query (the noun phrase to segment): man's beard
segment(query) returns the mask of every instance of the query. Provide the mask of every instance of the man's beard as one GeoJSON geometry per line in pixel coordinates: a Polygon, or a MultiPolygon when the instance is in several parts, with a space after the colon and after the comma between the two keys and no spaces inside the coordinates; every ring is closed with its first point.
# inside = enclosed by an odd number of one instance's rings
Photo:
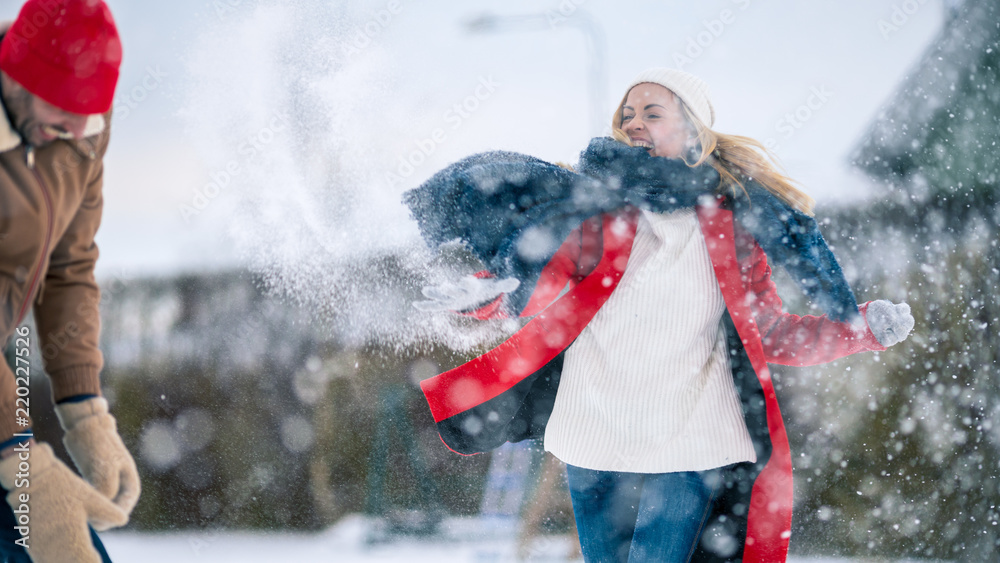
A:
{"type": "Polygon", "coordinates": [[[19,88],[18,90],[4,96],[4,101],[8,116],[11,120],[13,127],[19,134],[25,144],[38,147],[46,145],[51,141],[41,139],[41,124],[34,118],[31,110],[32,100],[32,94],[25,89],[19,88]]]}

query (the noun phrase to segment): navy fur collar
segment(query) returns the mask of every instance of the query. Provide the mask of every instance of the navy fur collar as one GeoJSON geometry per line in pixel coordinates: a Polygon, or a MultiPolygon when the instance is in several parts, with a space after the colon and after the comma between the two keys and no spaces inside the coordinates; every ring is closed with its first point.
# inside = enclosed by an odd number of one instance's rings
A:
{"type": "MultiPolygon", "coordinates": [[[[589,217],[631,205],[657,212],[694,207],[700,197],[716,193],[720,175],[710,166],[689,167],[681,160],[650,156],[645,149],[626,145],[609,138],[595,138],[583,152],[575,172],[530,156],[502,150],[472,155],[443,169],[419,187],[405,193],[403,199],[419,225],[422,236],[432,248],[457,240],[463,244],[498,277],[516,276],[523,284],[511,297],[511,307],[518,311],[525,305],[545,264],[572,230],[589,217]]],[[[758,183],[750,180],[744,182],[746,193],[726,200],[737,222],[757,240],[771,263],[785,269],[809,298],[834,321],[851,321],[859,315],[855,298],[836,259],[823,238],[814,219],[788,205],[758,183]]]]}

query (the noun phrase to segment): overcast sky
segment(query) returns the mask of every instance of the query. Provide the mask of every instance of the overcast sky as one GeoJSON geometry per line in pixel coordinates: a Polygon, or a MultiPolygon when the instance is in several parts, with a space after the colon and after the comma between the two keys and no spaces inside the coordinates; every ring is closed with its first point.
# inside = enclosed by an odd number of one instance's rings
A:
{"type": "MultiPolygon", "coordinates": [[[[941,0],[848,0],[806,1],[716,0],[701,2],[576,0],[487,2],[376,0],[349,3],[350,7],[318,9],[301,40],[302,51],[331,52],[331,73],[364,74],[366,87],[339,91],[340,102],[314,117],[319,136],[328,122],[340,140],[348,138],[355,147],[348,164],[372,172],[343,189],[382,198],[360,198],[361,205],[391,206],[404,188],[413,187],[450,162],[480,150],[507,149],[571,163],[593,133],[590,79],[593,61],[579,23],[589,17],[603,34],[605,68],[601,112],[607,121],[633,75],[650,66],[682,67],[708,82],[717,117],[715,129],[772,142],[788,173],[817,198],[819,216],[825,202],[863,197],[872,185],[849,166],[846,156],[939,31],[945,15],[941,0]],[[481,13],[543,15],[542,24],[472,34],[465,23],[481,13]],[[404,172],[395,181],[384,172],[404,172]],[[429,154],[412,159],[415,150],[429,154]]],[[[125,53],[105,177],[105,216],[98,240],[102,250],[100,275],[139,275],[222,268],[239,263],[245,252],[227,231],[228,213],[243,195],[235,184],[217,196],[228,203],[191,217],[181,210],[221,170],[213,136],[226,122],[204,128],[225,106],[206,114],[196,90],[205,84],[206,60],[220,69],[237,68],[244,74],[258,72],[254,58],[267,55],[266,22],[293,10],[291,2],[278,0],[109,0],[123,39],[125,53]],[[217,42],[238,31],[242,34],[232,45],[217,42]],[[266,25],[246,26],[255,17],[266,25]]],[[[260,79],[281,90],[280,74],[260,64],[260,79]]],[[[21,3],[3,0],[1,17],[13,18],[21,3]]],[[[393,223],[406,223],[405,213],[373,214],[393,223]]],[[[233,104],[255,102],[245,100],[237,78],[233,85],[233,104]]],[[[322,154],[326,143],[313,158],[334,162],[345,155],[322,154]]],[[[402,233],[416,233],[412,226],[402,225],[402,233]]]]}

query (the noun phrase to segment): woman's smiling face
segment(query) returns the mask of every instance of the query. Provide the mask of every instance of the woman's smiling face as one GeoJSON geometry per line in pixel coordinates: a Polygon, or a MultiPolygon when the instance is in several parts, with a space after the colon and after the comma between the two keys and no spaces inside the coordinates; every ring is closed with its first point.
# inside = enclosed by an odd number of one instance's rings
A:
{"type": "Polygon", "coordinates": [[[651,155],[678,159],[683,154],[691,135],[689,126],[685,118],[678,99],[670,90],[658,84],[648,83],[641,83],[632,88],[628,94],[623,108],[621,128],[628,136],[635,146],[640,146],[648,149],[651,155]]]}

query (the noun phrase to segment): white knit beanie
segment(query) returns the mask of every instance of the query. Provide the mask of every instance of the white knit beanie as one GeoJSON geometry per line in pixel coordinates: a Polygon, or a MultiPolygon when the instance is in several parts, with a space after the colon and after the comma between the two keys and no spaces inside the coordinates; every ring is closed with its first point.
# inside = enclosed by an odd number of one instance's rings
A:
{"type": "Polygon", "coordinates": [[[713,125],[715,116],[713,107],[709,98],[709,90],[707,84],[696,76],[679,70],[667,68],[650,68],[640,73],[629,85],[626,92],[631,90],[635,86],[642,83],[651,83],[658,84],[670,90],[677,96],[689,107],[696,117],[709,127],[713,125]]]}

